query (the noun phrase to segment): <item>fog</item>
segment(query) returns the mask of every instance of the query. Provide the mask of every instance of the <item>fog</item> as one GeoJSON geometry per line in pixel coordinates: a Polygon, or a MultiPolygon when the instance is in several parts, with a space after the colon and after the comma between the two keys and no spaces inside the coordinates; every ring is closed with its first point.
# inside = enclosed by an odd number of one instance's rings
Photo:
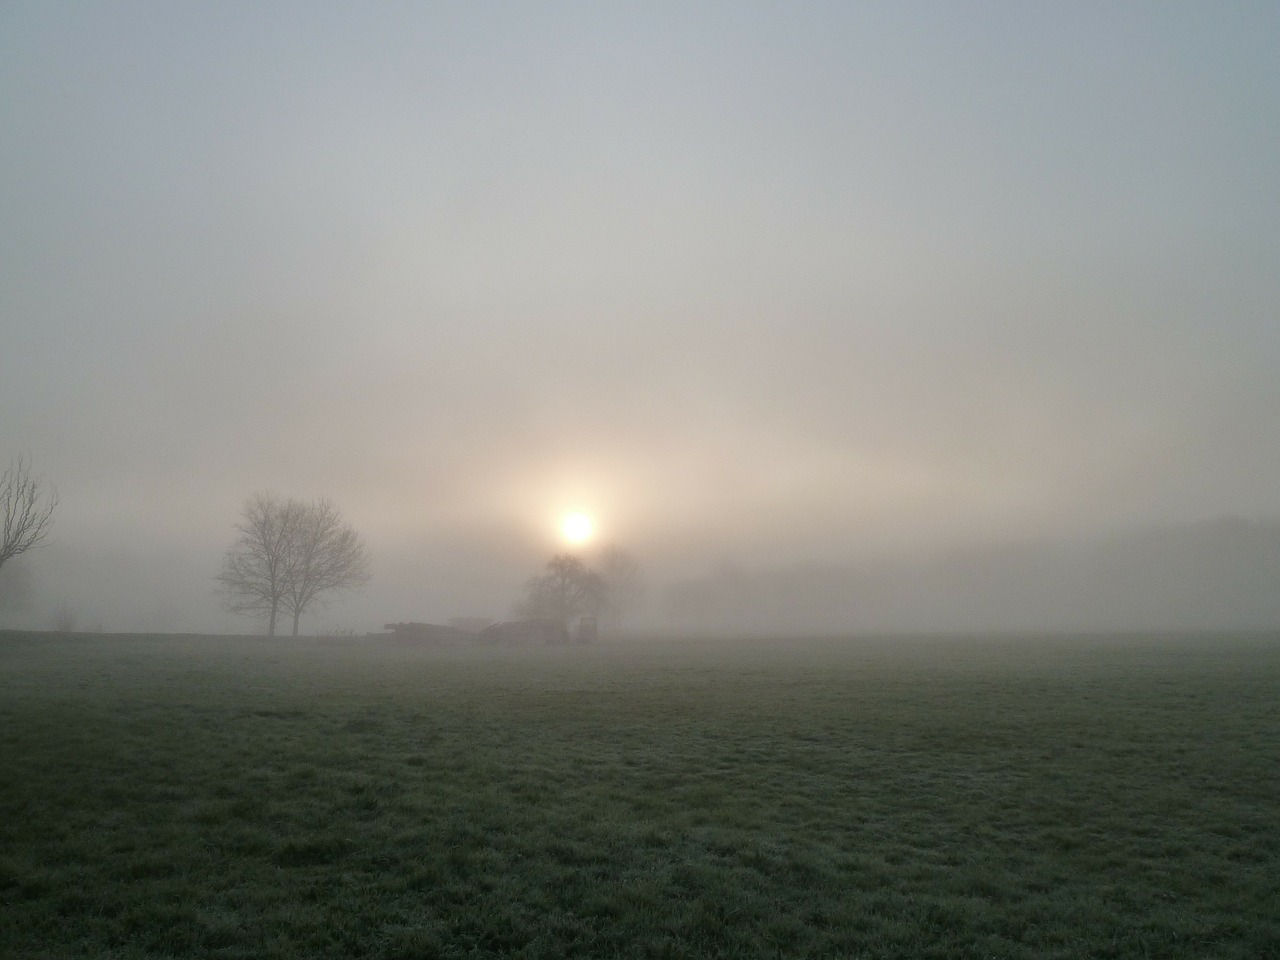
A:
{"type": "Polygon", "coordinates": [[[1276,601],[1280,458],[1280,191],[1280,10],[1266,4],[606,4],[50,4],[19,1],[0,9],[0,464],[24,454],[60,498],[50,541],[0,569],[0,625],[48,627],[72,612],[80,629],[256,632],[262,625],[221,608],[213,580],[246,498],[258,492],[332,500],[368,543],[372,576],[366,588],[307,615],[304,630],[377,630],[385,621],[508,616],[526,580],[565,545],[555,524],[568,509],[590,514],[598,530],[584,557],[617,543],[642,562],[649,587],[636,629],[761,632],[909,629],[1157,629],[1280,625],[1276,601]]]}

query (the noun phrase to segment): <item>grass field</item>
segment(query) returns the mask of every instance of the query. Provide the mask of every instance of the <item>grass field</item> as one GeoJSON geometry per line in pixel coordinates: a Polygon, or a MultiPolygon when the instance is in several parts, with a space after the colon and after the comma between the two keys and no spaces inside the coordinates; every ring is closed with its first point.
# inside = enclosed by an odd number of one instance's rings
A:
{"type": "Polygon", "coordinates": [[[409,649],[376,641],[0,634],[0,957],[289,957],[1057,957],[1266,958],[1280,953],[1280,637],[877,638],[764,642],[656,641],[538,649],[409,649]]]}

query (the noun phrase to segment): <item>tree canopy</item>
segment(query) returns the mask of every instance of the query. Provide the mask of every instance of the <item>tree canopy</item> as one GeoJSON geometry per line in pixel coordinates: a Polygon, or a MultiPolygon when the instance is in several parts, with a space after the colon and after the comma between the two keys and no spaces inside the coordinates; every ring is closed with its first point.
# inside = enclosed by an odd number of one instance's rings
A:
{"type": "Polygon", "coordinates": [[[544,572],[529,579],[526,584],[524,598],[517,608],[522,616],[554,620],[567,628],[576,617],[598,618],[609,630],[617,630],[625,614],[637,604],[643,593],[644,586],[640,565],[630,553],[612,545],[603,551],[595,568],[590,567],[580,558],[571,554],[556,554],[546,565],[544,572]]]}
{"type": "Polygon", "coordinates": [[[522,613],[528,617],[554,620],[565,626],[576,616],[594,616],[598,613],[603,595],[603,582],[599,575],[588,568],[581,559],[570,554],[556,554],[547,564],[544,573],[533,577],[526,584],[525,599],[521,607],[522,613]]]}
{"type": "Polygon", "coordinates": [[[358,588],[369,580],[367,551],[358,533],[343,521],[340,511],[326,498],[309,503],[265,493],[252,496],[243,507],[236,543],[225,555],[217,578],[222,587],[225,605],[233,612],[266,617],[269,637],[275,635],[281,610],[292,615],[292,635],[297,636],[301,616],[311,606],[333,592],[358,588]]]}

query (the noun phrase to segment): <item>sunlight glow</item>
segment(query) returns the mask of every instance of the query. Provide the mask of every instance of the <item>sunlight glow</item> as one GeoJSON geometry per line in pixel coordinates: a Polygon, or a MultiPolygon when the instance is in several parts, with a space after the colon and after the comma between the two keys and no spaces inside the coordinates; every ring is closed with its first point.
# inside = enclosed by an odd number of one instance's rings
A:
{"type": "Polygon", "coordinates": [[[594,525],[590,517],[580,512],[573,512],[562,517],[560,524],[561,536],[570,543],[582,543],[589,539],[594,532],[594,525]]]}

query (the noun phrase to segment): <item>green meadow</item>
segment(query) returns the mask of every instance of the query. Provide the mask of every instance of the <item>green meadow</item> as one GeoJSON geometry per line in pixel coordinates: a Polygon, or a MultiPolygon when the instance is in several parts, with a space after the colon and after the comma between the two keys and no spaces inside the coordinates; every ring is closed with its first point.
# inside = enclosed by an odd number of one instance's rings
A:
{"type": "Polygon", "coordinates": [[[777,641],[651,640],[523,649],[408,647],[381,640],[29,634],[0,632],[0,955],[7,958],[824,957],[909,958],[1280,957],[1280,636],[874,637],[777,641]]]}

